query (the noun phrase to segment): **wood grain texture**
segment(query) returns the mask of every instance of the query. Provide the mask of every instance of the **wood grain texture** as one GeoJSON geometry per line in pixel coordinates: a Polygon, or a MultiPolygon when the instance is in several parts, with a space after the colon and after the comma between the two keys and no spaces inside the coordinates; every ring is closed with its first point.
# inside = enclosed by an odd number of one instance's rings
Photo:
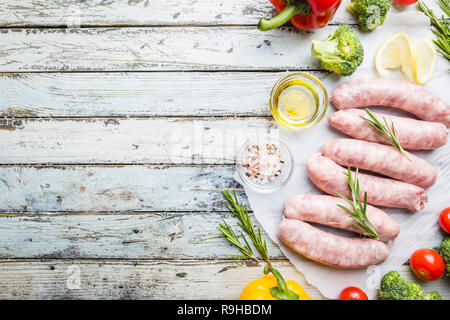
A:
{"type": "Polygon", "coordinates": [[[146,119],[44,119],[0,119],[0,149],[9,151],[0,154],[0,163],[6,164],[11,163],[101,163],[182,164],[233,164],[235,160],[235,153],[248,138],[269,134],[278,136],[278,130],[271,118],[237,118],[229,117],[216,119],[212,118],[168,118],[146,119]]]}
{"type": "Polygon", "coordinates": [[[312,32],[301,31],[288,26],[262,33],[253,26],[223,26],[197,27],[174,26],[168,27],[88,28],[12,29],[2,29],[0,35],[1,51],[0,72],[63,71],[145,71],[238,70],[321,70],[318,60],[311,57],[310,48],[312,39],[324,39],[337,28],[334,24],[312,32]]]}
{"type": "MultiPolygon", "coordinates": [[[[273,6],[266,0],[254,0],[250,1],[234,0],[219,0],[212,2],[208,0],[197,0],[193,1],[175,0],[158,1],[146,0],[88,0],[84,1],[74,0],[67,1],[61,0],[46,1],[26,0],[7,0],[0,3],[0,12],[2,12],[2,21],[0,26],[13,26],[17,27],[30,26],[113,26],[134,25],[143,26],[166,25],[223,25],[227,24],[236,25],[256,25],[262,17],[272,17],[275,13],[273,6]]],[[[344,9],[350,0],[344,0],[331,23],[336,24],[355,23],[355,19],[344,9]]],[[[406,9],[402,6],[393,4],[390,14],[393,15],[406,9]]],[[[425,0],[432,8],[437,9],[437,1],[425,0]]],[[[406,8],[411,11],[414,8],[406,8]]]]}
{"type": "MultiPolygon", "coordinates": [[[[219,299],[238,299],[246,284],[262,276],[263,265],[245,262],[227,261],[204,261],[200,260],[190,261],[150,261],[130,260],[126,261],[80,260],[0,260],[0,299],[219,299]],[[79,288],[76,280],[79,273],[79,288]]],[[[275,261],[274,265],[283,275],[287,279],[296,280],[314,299],[323,299],[320,293],[312,286],[307,283],[303,275],[299,272],[287,261],[275,261]]],[[[397,270],[406,280],[418,282],[426,291],[435,290],[440,292],[444,299],[450,299],[450,293],[448,289],[448,280],[441,280],[434,282],[425,282],[416,279],[410,270],[408,266],[401,266],[397,270]]]]}
{"type": "Polygon", "coordinates": [[[326,38],[328,34],[335,30],[337,26],[330,26],[314,32],[304,32],[288,27],[281,28],[267,32],[262,32],[252,27],[196,27],[186,28],[180,27],[126,28],[36,29],[5,29],[0,32],[1,53],[0,72],[63,71],[173,71],[206,70],[212,71],[221,70],[277,70],[320,69],[317,59],[312,58],[310,53],[311,41],[318,38],[326,38]]]}
{"type": "MultiPolygon", "coordinates": [[[[21,216],[12,215],[7,217],[0,217],[0,258],[49,258],[72,259],[86,258],[133,259],[231,259],[230,255],[239,255],[240,251],[223,239],[218,229],[219,224],[223,219],[237,231],[236,220],[230,213],[208,213],[204,212],[192,213],[177,212],[171,213],[160,213],[125,214],[106,214],[100,215],[92,214],[21,216]]],[[[285,259],[283,255],[275,244],[268,240],[268,249],[273,259],[285,259]]],[[[268,239],[267,235],[263,236],[268,239]]]]}
{"type": "MultiPolygon", "coordinates": [[[[0,260],[0,299],[220,299],[238,299],[246,284],[263,276],[263,264],[232,261],[150,261],[130,260],[126,261],[54,260],[45,261],[27,260],[23,261],[0,260]],[[79,290],[77,288],[76,275],[80,275],[79,290]]],[[[294,279],[300,283],[311,296],[318,299],[322,298],[317,289],[306,283],[305,278],[286,261],[278,261],[273,264],[287,279],[294,279]]]]}
{"type": "Polygon", "coordinates": [[[96,212],[141,211],[225,211],[224,201],[220,191],[227,188],[237,188],[238,184],[234,181],[233,176],[235,169],[233,165],[219,166],[136,166],[132,165],[124,166],[78,166],[52,166],[34,167],[24,166],[0,167],[0,210],[4,213],[15,212],[96,212]]]}
{"type": "Polygon", "coordinates": [[[0,3],[0,11],[5,13],[1,26],[74,26],[78,25],[87,26],[112,26],[135,25],[145,26],[160,25],[207,25],[230,24],[257,24],[260,18],[266,14],[275,14],[273,7],[267,0],[255,0],[250,3],[245,1],[233,0],[220,0],[212,2],[207,0],[184,1],[180,0],[167,0],[163,2],[148,0],[106,0],[68,1],[60,0],[43,2],[32,0],[11,0],[0,3]]]}
{"type": "MultiPolygon", "coordinates": [[[[38,73],[0,74],[0,116],[15,117],[50,117],[135,116],[239,116],[270,116],[268,98],[273,85],[285,72],[215,72],[211,73],[199,72],[172,72],[168,73],[158,72],[142,73],[38,73]]],[[[321,80],[329,74],[324,72],[311,72],[321,80]]]]}
{"type": "MultiPolygon", "coordinates": [[[[218,229],[219,223],[224,220],[237,232],[237,220],[231,213],[185,212],[165,212],[106,214],[84,213],[71,214],[51,213],[42,212],[37,215],[24,215],[13,214],[0,217],[0,258],[21,258],[90,259],[176,259],[180,260],[193,259],[201,259],[218,260],[231,259],[231,255],[239,255],[240,251],[223,239],[218,229]]],[[[263,239],[267,239],[268,251],[272,259],[286,259],[277,247],[262,230],[263,239]]],[[[435,247],[440,245],[441,239],[437,237],[428,240],[424,247],[435,247]]],[[[256,228],[261,228],[252,214],[250,214],[256,228]]]]}

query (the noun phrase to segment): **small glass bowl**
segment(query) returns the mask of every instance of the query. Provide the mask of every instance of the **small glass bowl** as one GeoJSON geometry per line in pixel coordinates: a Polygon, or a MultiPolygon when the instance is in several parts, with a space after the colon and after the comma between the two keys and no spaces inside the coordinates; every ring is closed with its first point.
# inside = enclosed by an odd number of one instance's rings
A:
{"type": "Polygon", "coordinates": [[[270,193],[278,190],[290,180],[294,170],[294,160],[291,151],[287,145],[279,139],[270,136],[268,137],[255,137],[248,140],[243,144],[237,154],[236,168],[243,185],[258,193],[270,193]],[[272,180],[265,183],[261,183],[251,180],[246,174],[245,169],[242,164],[244,163],[247,157],[249,147],[256,145],[265,145],[268,144],[273,144],[277,146],[284,161],[280,174],[272,180]]]}
{"type": "Polygon", "coordinates": [[[271,92],[269,102],[272,115],[277,122],[288,129],[297,130],[305,130],[311,128],[321,121],[326,113],[328,106],[328,94],[326,89],[320,80],[310,74],[304,73],[290,73],[280,78],[275,84],[271,92]],[[283,118],[282,113],[278,108],[278,100],[281,94],[289,85],[291,82],[302,82],[306,85],[305,87],[313,96],[317,98],[317,104],[315,113],[310,116],[309,117],[298,122],[289,121],[287,118],[283,118]]]}

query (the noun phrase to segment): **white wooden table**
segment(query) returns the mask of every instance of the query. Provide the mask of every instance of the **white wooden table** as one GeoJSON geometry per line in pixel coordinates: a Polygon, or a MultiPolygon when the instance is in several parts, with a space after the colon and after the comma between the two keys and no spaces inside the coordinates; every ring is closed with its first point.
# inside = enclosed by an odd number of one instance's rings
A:
{"type": "MultiPolygon", "coordinates": [[[[239,187],[232,179],[236,131],[240,130],[269,129],[275,125],[268,110],[268,95],[273,84],[285,70],[307,70],[320,77],[327,75],[310,56],[310,41],[314,38],[324,38],[341,23],[356,23],[342,5],[331,25],[314,33],[301,32],[289,26],[265,33],[255,28],[259,18],[275,13],[268,0],[165,0],[105,0],[67,1],[7,0],[0,3],[0,218],[0,298],[54,299],[58,298],[149,299],[196,298],[236,299],[247,282],[262,276],[262,266],[229,257],[238,252],[221,238],[216,228],[223,218],[234,226],[236,221],[227,212],[219,190],[239,187]]],[[[286,277],[300,282],[312,297],[321,298],[320,292],[305,282],[303,275],[295,270],[274,245],[270,244],[269,249],[276,266],[286,277]]],[[[405,265],[401,273],[412,278],[405,265]]],[[[446,283],[425,286],[440,289],[446,283]]]]}

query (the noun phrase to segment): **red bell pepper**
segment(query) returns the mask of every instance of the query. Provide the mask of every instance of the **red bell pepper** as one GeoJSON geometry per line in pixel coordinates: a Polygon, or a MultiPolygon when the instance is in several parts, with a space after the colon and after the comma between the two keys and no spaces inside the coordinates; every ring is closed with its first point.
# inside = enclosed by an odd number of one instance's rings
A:
{"type": "Polygon", "coordinates": [[[332,19],[342,0],[269,0],[275,7],[279,14],[270,20],[263,18],[260,21],[258,25],[258,29],[264,31],[271,30],[284,24],[290,20],[293,25],[299,29],[308,30],[325,27],[331,19],[332,19]]]}

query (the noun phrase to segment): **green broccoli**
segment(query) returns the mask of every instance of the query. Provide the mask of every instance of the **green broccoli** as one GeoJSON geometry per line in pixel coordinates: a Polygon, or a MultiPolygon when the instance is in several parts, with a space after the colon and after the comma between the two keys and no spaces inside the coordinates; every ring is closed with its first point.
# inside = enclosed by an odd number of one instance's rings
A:
{"type": "Polygon", "coordinates": [[[391,4],[391,0],[351,0],[351,4],[348,5],[347,10],[352,14],[358,16],[358,23],[360,27],[363,31],[371,31],[375,29],[384,23],[386,17],[389,10],[391,4]]]}
{"type": "Polygon", "coordinates": [[[361,64],[364,57],[364,49],[357,36],[347,25],[343,25],[338,28],[334,34],[329,35],[325,41],[314,40],[312,44],[312,56],[321,60],[321,64],[324,69],[337,73],[343,76],[350,76],[361,64]]]}
{"type": "Polygon", "coordinates": [[[427,295],[423,296],[423,288],[419,285],[415,283],[406,281],[396,271],[392,271],[383,276],[381,281],[381,285],[378,291],[379,299],[384,300],[442,300],[441,296],[438,292],[434,291],[429,292],[427,295]]]}
{"type": "Polygon", "coordinates": [[[442,243],[440,248],[436,248],[436,251],[440,254],[444,261],[446,266],[446,276],[449,277],[450,277],[450,237],[446,237],[442,242],[442,243]]]}

